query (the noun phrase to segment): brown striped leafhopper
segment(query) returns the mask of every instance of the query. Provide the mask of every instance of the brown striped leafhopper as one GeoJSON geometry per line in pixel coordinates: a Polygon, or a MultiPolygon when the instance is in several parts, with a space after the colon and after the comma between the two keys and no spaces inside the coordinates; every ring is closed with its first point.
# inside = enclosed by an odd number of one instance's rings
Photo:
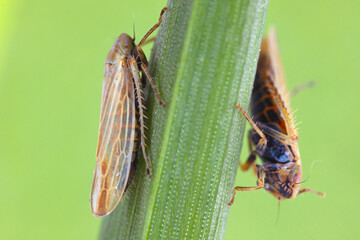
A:
{"type": "Polygon", "coordinates": [[[145,150],[144,113],[143,96],[140,73],[148,79],[160,104],[165,107],[147,70],[147,60],[141,48],[141,46],[155,29],[159,27],[163,15],[167,8],[165,7],[161,12],[159,20],[146,34],[137,46],[135,40],[126,34],[121,34],[116,40],[106,58],[105,65],[102,95],[100,121],[98,143],[96,157],[96,163],[91,191],[91,195],[90,204],[93,215],[97,217],[107,215],[113,211],[122,197],[134,172],[136,164],[136,155],[139,145],[139,134],[140,136],[140,144],[146,164],[147,173],[150,178],[150,163],[145,150]]]}

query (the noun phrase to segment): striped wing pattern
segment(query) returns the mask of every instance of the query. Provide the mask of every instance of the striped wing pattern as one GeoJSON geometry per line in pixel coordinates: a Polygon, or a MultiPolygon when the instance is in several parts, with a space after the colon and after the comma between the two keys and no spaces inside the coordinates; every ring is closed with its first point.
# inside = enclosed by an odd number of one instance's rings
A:
{"type": "Polygon", "coordinates": [[[283,72],[282,62],[281,62],[279,50],[276,38],[276,34],[275,29],[271,29],[268,37],[263,39],[261,48],[261,52],[267,55],[270,59],[271,67],[273,71],[273,75],[272,82],[275,88],[275,92],[274,96],[276,96],[275,100],[280,108],[281,114],[286,126],[286,130],[287,134],[293,136],[297,135],[296,129],[294,124],[293,119],[291,112],[289,95],[286,89],[286,84],[283,72]]]}
{"type": "Polygon", "coordinates": [[[91,207],[92,211],[95,216],[103,216],[109,214],[116,206],[120,200],[126,188],[128,180],[133,154],[136,118],[135,115],[135,101],[134,88],[132,80],[132,76],[127,66],[127,60],[123,58],[113,64],[109,63],[105,63],[105,68],[102,97],[98,144],[96,158],[96,164],[91,193],[91,207]]]}

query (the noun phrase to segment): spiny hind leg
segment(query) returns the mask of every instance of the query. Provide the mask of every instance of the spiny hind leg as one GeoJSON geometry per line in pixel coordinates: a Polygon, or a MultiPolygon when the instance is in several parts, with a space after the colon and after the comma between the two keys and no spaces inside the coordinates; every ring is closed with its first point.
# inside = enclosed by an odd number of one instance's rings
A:
{"type": "Polygon", "coordinates": [[[325,198],[326,194],[327,193],[318,192],[308,188],[304,188],[306,189],[301,189],[298,193],[297,195],[307,192],[311,192],[320,196],[324,198],[325,198]]]}
{"type": "Polygon", "coordinates": [[[140,146],[141,146],[145,162],[146,162],[146,168],[148,177],[151,178],[150,169],[150,161],[148,157],[147,156],[145,146],[146,148],[146,141],[145,143],[146,138],[145,133],[145,129],[146,127],[144,121],[145,114],[144,113],[145,106],[143,104],[144,99],[143,94],[141,82],[139,74],[139,71],[135,58],[131,58],[129,61],[134,81],[136,94],[138,103],[139,111],[139,119],[140,125],[141,137],[140,146]]]}
{"type": "Polygon", "coordinates": [[[233,194],[230,202],[226,203],[230,206],[233,204],[235,196],[237,191],[251,191],[261,189],[264,187],[264,171],[262,167],[258,165],[256,166],[257,170],[257,182],[258,186],[250,187],[246,187],[236,186],[233,190],[232,192],[233,194]]]}
{"type": "Polygon", "coordinates": [[[249,116],[240,106],[240,104],[238,104],[237,103],[236,108],[239,109],[242,114],[251,125],[254,130],[259,134],[261,138],[257,144],[260,148],[261,149],[262,149],[266,146],[267,142],[265,135],[256,124],[249,116]]]}

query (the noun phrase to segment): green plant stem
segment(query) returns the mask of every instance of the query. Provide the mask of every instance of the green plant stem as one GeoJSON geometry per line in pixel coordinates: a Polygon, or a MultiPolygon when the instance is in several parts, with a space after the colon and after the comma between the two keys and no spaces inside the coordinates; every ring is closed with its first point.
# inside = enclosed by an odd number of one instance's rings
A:
{"type": "Polygon", "coordinates": [[[223,239],[228,213],[230,208],[226,203],[230,200],[242,143],[245,121],[234,107],[238,102],[247,109],[252,88],[268,1],[264,0],[211,0],[207,1],[199,0],[188,1],[170,0],[167,5],[169,9],[164,16],[151,57],[150,72],[167,106],[165,110],[156,102],[151,91],[148,100],[149,130],[147,134],[148,140],[147,152],[152,162],[152,179],[147,178],[143,159],[140,157],[136,176],[125,197],[114,212],[105,218],[100,235],[100,239],[223,239]]]}

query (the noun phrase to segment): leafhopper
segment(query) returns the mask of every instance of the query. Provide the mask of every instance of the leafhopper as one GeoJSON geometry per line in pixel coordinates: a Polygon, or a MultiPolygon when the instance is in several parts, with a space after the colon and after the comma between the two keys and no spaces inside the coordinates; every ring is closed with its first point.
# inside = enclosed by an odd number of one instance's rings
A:
{"type": "Polygon", "coordinates": [[[244,164],[240,164],[242,170],[245,171],[253,167],[257,176],[257,186],[251,187],[244,187],[238,186],[233,189],[233,195],[231,200],[227,205],[232,205],[237,191],[250,191],[264,188],[279,200],[294,198],[300,194],[306,192],[312,192],[324,197],[326,193],[321,193],[307,188],[301,189],[302,172],[301,161],[298,144],[298,136],[289,105],[290,101],[286,89],[282,69],[278,47],[274,30],[272,30],[269,35],[262,40],[261,49],[251,99],[251,117],[243,110],[239,104],[236,106],[252,127],[248,135],[251,154],[248,159],[244,164]],[[261,157],[262,165],[255,165],[256,156],[261,157]]]}
{"type": "Polygon", "coordinates": [[[119,36],[113,45],[105,60],[104,75],[102,94],[98,142],[96,157],[96,163],[91,190],[90,204],[93,215],[98,217],[107,215],[113,211],[122,197],[134,173],[136,165],[136,155],[139,145],[141,146],[143,155],[146,163],[147,174],[150,178],[150,161],[145,151],[144,110],[142,83],[141,78],[145,76],[150,83],[161,106],[166,107],[161,99],[153,81],[147,69],[147,61],[144,53],[141,47],[146,40],[160,25],[163,15],[167,9],[166,6],[161,12],[159,20],[146,34],[137,46],[135,43],[135,39],[124,33],[119,36]]]}

